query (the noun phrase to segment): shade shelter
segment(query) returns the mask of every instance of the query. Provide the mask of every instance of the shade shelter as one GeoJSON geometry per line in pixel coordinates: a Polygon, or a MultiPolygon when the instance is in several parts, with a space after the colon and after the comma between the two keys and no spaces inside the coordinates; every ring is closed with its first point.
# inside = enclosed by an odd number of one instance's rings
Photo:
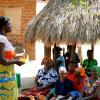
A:
{"type": "Polygon", "coordinates": [[[40,40],[44,42],[47,45],[51,45],[55,43],[74,43],[78,42],[85,43],[95,43],[96,41],[96,40],[100,39],[100,0],[85,0],[82,2],[80,2],[84,0],[78,0],[77,1],[75,5],[71,4],[74,2],[71,2],[76,0],[50,0],[46,6],[44,8],[37,16],[33,18],[27,27],[25,34],[25,38],[26,42],[32,43],[36,40],[40,40]]]}

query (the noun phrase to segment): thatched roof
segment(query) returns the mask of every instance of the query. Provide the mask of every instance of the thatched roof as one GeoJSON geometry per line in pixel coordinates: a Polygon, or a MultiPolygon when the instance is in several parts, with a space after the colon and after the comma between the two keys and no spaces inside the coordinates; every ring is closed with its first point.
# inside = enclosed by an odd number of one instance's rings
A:
{"type": "Polygon", "coordinates": [[[32,43],[33,42],[36,40],[40,40],[44,42],[46,44],[61,43],[68,43],[80,41],[81,43],[88,42],[94,42],[98,39],[100,39],[100,0],[85,0],[89,2],[85,2],[83,6],[79,4],[79,5],[76,6],[71,4],[70,0],[50,0],[49,2],[39,14],[34,18],[32,20],[27,27],[25,35],[26,42],[32,43]]]}

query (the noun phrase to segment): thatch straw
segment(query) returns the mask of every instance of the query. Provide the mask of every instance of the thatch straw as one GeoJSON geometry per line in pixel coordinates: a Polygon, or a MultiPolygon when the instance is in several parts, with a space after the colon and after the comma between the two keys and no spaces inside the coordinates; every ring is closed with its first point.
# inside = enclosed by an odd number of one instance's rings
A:
{"type": "Polygon", "coordinates": [[[33,42],[36,40],[40,40],[44,42],[46,44],[51,44],[49,45],[56,43],[67,43],[78,42],[80,41],[81,43],[88,42],[93,42],[93,44],[96,40],[100,39],[100,0],[87,0],[85,1],[89,1],[84,3],[88,6],[77,5],[77,6],[71,4],[70,0],[50,0],[49,2],[39,14],[33,19],[28,27],[27,27],[25,35],[26,42],[32,43],[33,42]]]}

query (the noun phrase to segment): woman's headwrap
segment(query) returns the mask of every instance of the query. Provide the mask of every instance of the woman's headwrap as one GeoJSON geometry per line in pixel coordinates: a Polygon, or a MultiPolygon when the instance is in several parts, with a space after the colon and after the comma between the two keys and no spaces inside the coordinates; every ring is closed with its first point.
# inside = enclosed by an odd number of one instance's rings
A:
{"type": "Polygon", "coordinates": [[[42,65],[45,63],[50,63],[48,64],[53,63],[52,59],[49,57],[47,56],[43,58],[41,64],[42,65]]]}
{"type": "Polygon", "coordinates": [[[67,71],[65,67],[60,67],[59,70],[59,74],[62,70],[64,73],[67,73],[67,71]]]}

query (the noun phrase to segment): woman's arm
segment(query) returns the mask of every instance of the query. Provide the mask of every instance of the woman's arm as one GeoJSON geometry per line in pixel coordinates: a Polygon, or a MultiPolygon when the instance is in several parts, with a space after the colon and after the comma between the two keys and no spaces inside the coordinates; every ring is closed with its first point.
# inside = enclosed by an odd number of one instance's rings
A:
{"type": "Polygon", "coordinates": [[[55,86],[55,82],[52,82],[44,86],[44,88],[50,88],[55,86]]]}
{"type": "Polygon", "coordinates": [[[34,80],[37,87],[39,86],[38,79],[39,79],[38,75],[36,75],[35,80],[34,80]]]}
{"type": "Polygon", "coordinates": [[[25,63],[22,62],[17,60],[6,60],[4,57],[4,50],[5,44],[0,42],[0,64],[5,65],[3,66],[14,64],[16,64],[20,66],[25,63]]]}
{"type": "Polygon", "coordinates": [[[51,82],[53,83],[50,83],[44,86],[38,88],[40,89],[40,90],[53,87],[55,86],[55,82],[51,82]]]}

